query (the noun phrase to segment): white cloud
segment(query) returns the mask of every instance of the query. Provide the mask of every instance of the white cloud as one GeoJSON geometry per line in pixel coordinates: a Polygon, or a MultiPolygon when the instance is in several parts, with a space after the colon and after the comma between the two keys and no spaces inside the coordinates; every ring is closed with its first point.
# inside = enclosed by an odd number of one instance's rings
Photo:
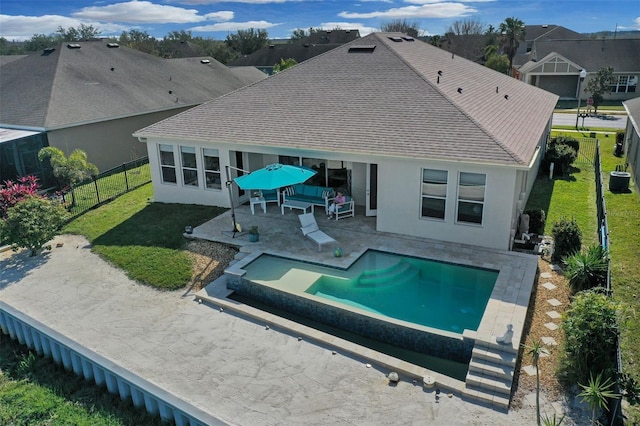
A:
{"type": "Polygon", "coordinates": [[[237,3],[260,4],[267,4],[293,2],[298,2],[304,0],[171,0],[172,3],[176,3],[188,5],[206,5],[219,3],[223,2],[228,3],[237,3]]]}
{"type": "Polygon", "coordinates": [[[245,22],[226,22],[200,26],[189,28],[190,31],[197,32],[206,32],[227,31],[231,31],[244,30],[252,28],[257,29],[265,29],[270,28],[281,25],[280,23],[272,23],[265,21],[249,21],[245,22]]]}
{"type": "Polygon", "coordinates": [[[478,11],[471,7],[458,3],[434,3],[432,4],[425,4],[421,6],[407,6],[398,8],[394,8],[382,11],[377,11],[365,13],[341,12],[338,15],[343,18],[354,19],[389,18],[399,19],[400,18],[450,18],[467,16],[478,11]]]}
{"type": "Polygon", "coordinates": [[[104,6],[98,6],[86,7],[77,12],[73,13],[72,16],[83,19],[90,19],[98,21],[136,23],[194,23],[204,21],[208,19],[221,20],[228,20],[230,14],[233,18],[233,12],[225,11],[218,12],[205,15],[200,15],[198,10],[194,9],[188,9],[172,6],[155,4],[148,1],[140,1],[134,0],[128,2],[111,4],[104,6]]]}
{"type": "Polygon", "coordinates": [[[67,28],[80,26],[80,24],[91,25],[101,31],[101,36],[106,36],[120,33],[128,28],[119,24],[101,23],[94,21],[89,21],[57,15],[27,16],[19,15],[15,16],[7,15],[0,15],[0,25],[2,37],[8,40],[13,40],[20,41],[29,40],[35,33],[40,34],[48,35],[56,32],[59,27],[67,28]]]}
{"type": "Polygon", "coordinates": [[[634,25],[635,29],[640,30],[640,17],[637,17],[634,21],[634,25]]]}

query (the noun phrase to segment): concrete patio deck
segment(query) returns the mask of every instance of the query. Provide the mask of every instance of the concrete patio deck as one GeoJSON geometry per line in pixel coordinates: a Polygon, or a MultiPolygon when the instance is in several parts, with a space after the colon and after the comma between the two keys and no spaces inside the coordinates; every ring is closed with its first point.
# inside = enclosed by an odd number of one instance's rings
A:
{"type": "MultiPolygon", "coordinates": [[[[497,348],[514,354],[518,353],[531,292],[536,276],[538,257],[521,253],[488,249],[427,239],[380,232],[375,231],[375,217],[365,217],[363,211],[358,210],[355,218],[349,218],[338,221],[328,219],[318,208],[315,214],[320,229],[337,240],[335,244],[325,246],[319,253],[317,244],[303,236],[299,229],[298,212],[285,210],[284,216],[274,204],[268,206],[266,215],[259,209],[253,216],[247,204],[235,208],[236,221],[246,230],[251,226],[258,226],[260,231],[260,241],[250,243],[247,234],[232,238],[229,231],[233,229],[231,210],[195,228],[189,237],[234,245],[240,248],[239,261],[227,270],[233,274],[242,274],[242,266],[263,253],[346,268],[354,262],[368,249],[374,249],[446,262],[491,269],[499,271],[498,278],[477,332],[465,330],[463,337],[475,341],[478,348],[497,348]],[[504,335],[508,324],[512,324],[514,333],[511,345],[496,345],[496,337],[504,335]],[[333,257],[334,247],[340,247],[343,252],[343,257],[333,257]]],[[[223,277],[198,293],[196,297],[222,308],[231,310],[254,320],[274,325],[290,332],[309,337],[322,344],[333,346],[414,378],[433,377],[440,386],[463,393],[500,407],[508,407],[508,389],[485,395],[467,387],[465,383],[337,338],[228,299],[229,292],[223,277]]],[[[478,381],[491,380],[482,376],[478,381]]]]}

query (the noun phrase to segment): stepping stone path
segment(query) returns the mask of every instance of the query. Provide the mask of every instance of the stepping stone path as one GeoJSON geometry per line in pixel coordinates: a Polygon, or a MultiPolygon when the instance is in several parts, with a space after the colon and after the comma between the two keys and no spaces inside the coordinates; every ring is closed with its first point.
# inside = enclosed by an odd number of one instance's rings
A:
{"type": "Polygon", "coordinates": [[[553,337],[552,337],[544,336],[546,337],[542,337],[541,339],[545,345],[549,345],[556,346],[557,344],[557,343],[553,337]]]}
{"type": "Polygon", "coordinates": [[[554,299],[550,299],[546,301],[551,305],[555,307],[562,305],[562,302],[558,301],[557,299],[553,298],[554,299]]]}
{"type": "Polygon", "coordinates": [[[550,282],[546,282],[542,284],[543,287],[549,290],[553,290],[557,287],[555,285],[550,282]]]}
{"type": "Polygon", "coordinates": [[[544,326],[549,329],[553,331],[557,330],[560,327],[554,323],[550,322],[549,323],[545,323],[544,326]]]}
{"type": "Polygon", "coordinates": [[[531,365],[528,365],[522,368],[529,376],[534,376],[536,375],[536,371],[535,366],[531,365]]]}
{"type": "Polygon", "coordinates": [[[555,311],[548,311],[550,312],[546,312],[546,313],[550,318],[555,319],[561,318],[561,314],[555,311]]]}
{"type": "Polygon", "coordinates": [[[558,272],[562,270],[562,269],[559,265],[555,264],[552,264],[550,267],[553,271],[558,272]]]}
{"type": "Polygon", "coordinates": [[[542,272],[540,275],[540,277],[547,279],[552,278],[553,275],[549,272],[542,272]]]}

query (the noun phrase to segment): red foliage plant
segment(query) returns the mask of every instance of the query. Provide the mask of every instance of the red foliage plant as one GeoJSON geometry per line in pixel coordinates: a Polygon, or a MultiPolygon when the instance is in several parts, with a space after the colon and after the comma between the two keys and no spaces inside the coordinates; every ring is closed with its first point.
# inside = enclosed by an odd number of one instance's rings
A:
{"type": "Polygon", "coordinates": [[[39,185],[35,176],[27,176],[25,177],[18,178],[16,182],[9,180],[5,181],[4,186],[0,186],[0,217],[5,217],[8,209],[12,207],[25,198],[32,196],[38,196],[37,192],[39,185]]]}

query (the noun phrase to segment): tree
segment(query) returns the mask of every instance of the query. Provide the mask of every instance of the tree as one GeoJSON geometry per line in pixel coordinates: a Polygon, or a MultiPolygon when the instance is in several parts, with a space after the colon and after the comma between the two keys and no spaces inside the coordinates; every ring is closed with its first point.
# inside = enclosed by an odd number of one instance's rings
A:
{"type": "Polygon", "coordinates": [[[51,47],[57,43],[53,36],[41,34],[34,34],[29,40],[25,42],[24,47],[25,52],[34,52],[41,51],[46,48],[51,47]]]}
{"type": "Polygon", "coordinates": [[[474,35],[483,35],[483,24],[479,21],[471,19],[465,19],[463,20],[455,21],[448,27],[447,33],[452,33],[459,36],[474,35]]]}
{"type": "Polygon", "coordinates": [[[17,42],[9,42],[5,37],[0,37],[0,55],[13,55],[22,54],[23,52],[22,44],[17,42]]]}
{"type": "Polygon", "coordinates": [[[54,147],[45,147],[40,150],[38,154],[39,161],[43,161],[47,158],[49,158],[53,171],[54,175],[62,187],[72,186],[92,176],[98,174],[98,168],[93,164],[88,162],[87,155],[84,151],[76,149],[67,158],[61,149],[54,147]]]}
{"type": "Polygon", "coordinates": [[[298,41],[300,41],[308,37],[313,33],[319,31],[319,30],[312,27],[310,27],[307,33],[304,29],[299,28],[294,30],[293,30],[292,34],[289,40],[289,43],[294,43],[298,41]]]}
{"type": "Polygon", "coordinates": [[[509,74],[509,60],[506,55],[502,55],[492,54],[486,59],[485,66],[492,69],[504,74],[509,74]]]}
{"type": "Polygon", "coordinates": [[[608,265],[608,251],[599,244],[594,244],[589,246],[586,252],[581,251],[567,257],[563,260],[565,264],[564,274],[569,280],[569,284],[574,292],[580,291],[600,286],[606,286],[606,281],[608,265]]]}
{"type": "Polygon", "coordinates": [[[158,41],[145,31],[131,30],[129,31],[123,31],[117,40],[119,44],[142,52],[154,55],[159,55],[158,41]]]}
{"type": "Polygon", "coordinates": [[[418,38],[420,32],[419,23],[415,22],[410,22],[405,19],[396,19],[382,24],[380,28],[380,32],[397,32],[404,33],[412,37],[418,38]]]}
{"type": "Polygon", "coordinates": [[[501,43],[503,47],[503,50],[509,59],[509,75],[512,75],[513,65],[513,59],[517,52],[519,46],[519,42],[525,38],[525,25],[523,21],[514,17],[510,18],[506,18],[505,22],[504,22],[499,25],[499,29],[501,34],[501,43]]]}
{"type": "Polygon", "coordinates": [[[429,44],[440,48],[442,45],[442,37],[439,35],[434,35],[429,38],[429,44]]]}
{"type": "Polygon", "coordinates": [[[262,29],[257,29],[251,28],[247,30],[238,30],[237,33],[227,35],[225,42],[231,49],[242,55],[247,55],[254,52],[267,45],[269,40],[267,31],[262,29]]]}
{"type": "Polygon", "coordinates": [[[0,218],[6,217],[7,210],[28,197],[37,195],[38,185],[36,176],[27,176],[19,178],[16,182],[9,180],[5,181],[5,185],[0,187],[0,218]]]}
{"type": "Polygon", "coordinates": [[[74,27],[70,27],[67,29],[61,26],[59,26],[56,32],[56,38],[61,42],[69,42],[86,41],[94,39],[98,37],[102,33],[99,29],[94,27],[91,25],[80,24],[80,26],[76,28],[74,27]]]}
{"type": "Polygon", "coordinates": [[[275,64],[273,68],[274,73],[277,73],[286,69],[294,66],[297,65],[297,61],[295,59],[291,58],[285,59],[281,58],[279,63],[275,64]]]}
{"type": "Polygon", "coordinates": [[[35,256],[40,248],[58,234],[65,222],[67,212],[60,203],[37,196],[30,196],[8,209],[6,220],[0,221],[0,229],[4,238],[12,245],[15,252],[18,248],[25,248],[30,250],[30,255],[35,256]]]}
{"type": "Polygon", "coordinates": [[[524,349],[527,350],[527,355],[531,356],[531,358],[536,370],[536,403],[537,425],[540,426],[541,424],[540,407],[540,403],[539,399],[540,395],[540,387],[539,364],[539,359],[542,353],[544,353],[544,347],[541,341],[532,340],[530,345],[523,345],[524,349]]]}
{"type": "Polygon", "coordinates": [[[587,401],[592,411],[591,425],[596,425],[596,414],[598,409],[604,409],[608,410],[607,398],[618,398],[620,395],[612,391],[611,388],[614,384],[610,377],[606,378],[606,380],[602,381],[602,372],[597,374],[595,380],[591,372],[590,375],[588,385],[583,385],[579,383],[579,385],[583,390],[578,396],[582,397],[582,401],[587,401]]]}
{"type": "Polygon", "coordinates": [[[584,87],[584,91],[590,93],[593,100],[594,111],[597,115],[598,106],[603,102],[603,94],[612,92],[610,87],[615,81],[613,74],[614,70],[611,66],[605,67],[599,69],[595,76],[589,79],[584,87]]]}

